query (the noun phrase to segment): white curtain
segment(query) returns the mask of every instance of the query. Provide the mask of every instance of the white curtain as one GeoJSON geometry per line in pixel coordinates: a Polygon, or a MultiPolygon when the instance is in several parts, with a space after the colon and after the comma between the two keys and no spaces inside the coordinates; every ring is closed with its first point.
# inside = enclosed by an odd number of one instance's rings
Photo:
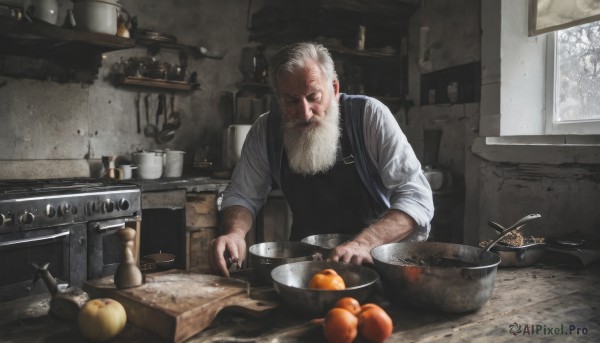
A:
{"type": "Polygon", "coordinates": [[[530,0],[529,15],[529,35],[531,36],[562,29],[594,21],[600,20],[600,0],[530,0]]]}

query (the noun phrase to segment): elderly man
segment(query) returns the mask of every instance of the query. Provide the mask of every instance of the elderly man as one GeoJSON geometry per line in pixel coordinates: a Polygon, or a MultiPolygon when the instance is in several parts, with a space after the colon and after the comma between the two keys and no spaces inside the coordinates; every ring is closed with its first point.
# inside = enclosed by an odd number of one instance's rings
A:
{"type": "Polygon", "coordinates": [[[376,99],[359,95],[347,95],[339,92],[340,86],[331,55],[322,45],[305,42],[285,46],[273,56],[270,62],[269,77],[277,101],[272,108],[254,123],[245,141],[241,157],[233,172],[232,182],[225,191],[222,206],[224,213],[222,226],[223,234],[211,242],[210,260],[212,268],[228,276],[228,267],[233,263],[240,265],[246,256],[245,235],[251,228],[256,214],[264,204],[268,193],[274,187],[280,187],[294,215],[290,240],[298,240],[307,236],[322,233],[353,234],[353,240],[337,247],[331,252],[330,259],[358,264],[373,262],[369,251],[378,245],[405,240],[427,240],[433,213],[432,192],[422,172],[420,164],[406,138],[388,108],[376,99]]]}

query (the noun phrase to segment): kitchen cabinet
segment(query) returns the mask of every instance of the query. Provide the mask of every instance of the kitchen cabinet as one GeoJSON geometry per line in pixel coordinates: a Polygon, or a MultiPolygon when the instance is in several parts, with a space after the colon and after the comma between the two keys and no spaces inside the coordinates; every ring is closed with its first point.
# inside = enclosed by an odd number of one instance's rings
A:
{"type": "Polygon", "coordinates": [[[206,272],[210,270],[209,265],[208,258],[210,243],[217,235],[217,192],[195,192],[187,194],[186,203],[186,270],[201,272],[206,272]]]}
{"type": "Polygon", "coordinates": [[[77,81],[91,83],[97,76],[98,70],[102,63],[102,54],[106,52],[135,47],[135,40],[128,38],[62,28],[42,22],[31,22],[0,16],[0,38],[3,43],[0,49],[0,74],[10,76],[45,80],[49,78],[59,82],[77,81]]]}

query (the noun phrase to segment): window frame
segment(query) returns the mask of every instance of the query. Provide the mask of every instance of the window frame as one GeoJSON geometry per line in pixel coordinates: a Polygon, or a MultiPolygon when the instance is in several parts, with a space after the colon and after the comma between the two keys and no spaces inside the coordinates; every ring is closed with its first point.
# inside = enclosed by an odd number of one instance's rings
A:
{"type": "Polygon", "coordinates": [[[556,104],[555,99],[557,95],[556,76],[558,73],[558,67],[556,63],[557,45],[557,32],[546,33],[546,63],[545,96],[544,126],[545,126],[544,135],[563,135],[567,134],[574,135],[600,135],[600,120],[589,120],[573,122],[553,122],[556,115],[556,104]]]}

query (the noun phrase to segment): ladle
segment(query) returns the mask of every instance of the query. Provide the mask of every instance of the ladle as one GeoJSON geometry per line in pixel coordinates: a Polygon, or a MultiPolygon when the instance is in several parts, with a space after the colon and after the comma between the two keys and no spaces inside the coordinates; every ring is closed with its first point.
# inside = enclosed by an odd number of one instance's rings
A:
{"type": "Polygon", "coordinates": [[[158,129],[155,125],[151,124],[149,116],[149,96],[151,95],[146,95],[144,98],[145,110],[146,122],[147,122],[145,127],[144,128],[144,135],[147,137],[156,137],[158,130],[158,129]]]}
{"type": "Polygon", "coordinates": [[[480,254],[480,259],[483,254],[487,251],[510,232],[517,230],[521,228],[529,221],[535,219],[542,217],[540,214],[529,214],[519,220],[506,229],[504,229],[501,225],[494,222],[488,222],[489,225],[496,229],[500,229],[502,230],[499,236],[485,246],[480,254]]]}
{"type": "Polygon", "coordinates": [[[168,126],[171,130],[175,130],[179,128],[181,124],[180,113],[175,111],[174,108],[174,95],[171,95],[170,103],[171,111],[171,112],[168,119],[168,126]]]}

